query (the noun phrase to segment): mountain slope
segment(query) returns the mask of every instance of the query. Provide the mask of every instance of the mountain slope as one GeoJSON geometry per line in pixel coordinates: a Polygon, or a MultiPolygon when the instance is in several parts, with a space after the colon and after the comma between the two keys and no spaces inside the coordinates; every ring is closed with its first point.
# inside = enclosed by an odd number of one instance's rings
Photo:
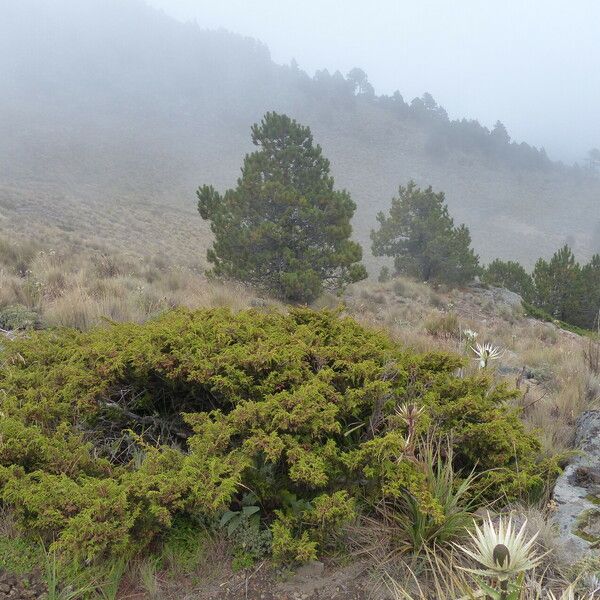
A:
{"type": "Polygon", "coordinates": [[[583,259],[599,249],[593,234],[599,218],[600,183],[583,172],[551,162],[543,153],[527,146],[508,143],[501,130],[487,131],[475,123],[452,122],[428,95],[407,105],[400,96],[378,98],[369,92],[355,94],[354,82],[322,71],[311,79],[295,66],[276,66],[261,43],[222,31],[212,32],[177,22],[135,0],[8,0],[0,10],[0,79],[5,82],[0,100],[0,221],[2,228],[32,234],[37,223],[54,230],[58,239],[63,229],[138,252],[172,253],[177,260],[201,258],[210,238],[195,209],[194,190],[204,182],[223,188],[234,184],[244,153],[251,150],[249,127],[268,110],[282,111],[309,125],[330,160],[337,185],[349,188],[358,206],[355,222],[356,237],[369,249],[368,234],[378,211],[386,209],[399,184],[411,178],[445,191],[454,218],[470,227],[476,249],[485,260],[498,256],[530,264],[540,255],[547,255],[568,240],[583,259]],[[135,235],[127,235],[135,224],[135,235]]]}

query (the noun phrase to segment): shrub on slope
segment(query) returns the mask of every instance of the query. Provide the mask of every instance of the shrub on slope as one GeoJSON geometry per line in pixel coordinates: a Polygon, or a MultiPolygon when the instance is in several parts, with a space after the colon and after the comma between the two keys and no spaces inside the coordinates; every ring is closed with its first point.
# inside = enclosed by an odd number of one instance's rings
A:
{"type": "Polygon", "coordinates": [[[51,541],[70,561],[81,564],[134,553],[168,530],[178,517],[211,522],[228,510],[240,512],[249,489],[258,508],[261,528],[272,532],[272,552],[276,560],[306,560],[324,549],[332,532],[362,508],[384,498],[391,503],[409,493],[428,514],[443,519],[442,510],[425,485],[425,475],[414,458],[404,422],[395,413],[406,401],[424,407],[418,428],[452,435],[456,469],[481,472],[480,485],[487,495],[513,497],[541,490],[549,465],[537,461],[539,445],[506,402],[514,393],[482,377],[460,378],[455,375],[461,359],[442,353],[418,355],[398,346],[384,334],[365,329],[351,319],[332,313],[298,309],[286,314],[212,309],[173,311],[143,325],[120,324],[83,333],[70,330],[37,332],[9,343],[2,357],[4,367],[0,374],[0,498],[14,509],[22,527],[51,541]]]}

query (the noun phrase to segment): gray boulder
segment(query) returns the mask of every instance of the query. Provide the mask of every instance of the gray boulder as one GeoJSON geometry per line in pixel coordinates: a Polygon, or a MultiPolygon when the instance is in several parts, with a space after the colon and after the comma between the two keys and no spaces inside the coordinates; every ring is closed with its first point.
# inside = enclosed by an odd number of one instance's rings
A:
{"type": "Polygon", "coordinates": [[[600,409],[583,412],[577,421],[575,447],[579,452],[571,461],[557,481],[554,492],[554,499],[557,505],[555,518],[560,534],[560,558],[565,562],[572,564],[589,556],[600,556],[600,409]]]}

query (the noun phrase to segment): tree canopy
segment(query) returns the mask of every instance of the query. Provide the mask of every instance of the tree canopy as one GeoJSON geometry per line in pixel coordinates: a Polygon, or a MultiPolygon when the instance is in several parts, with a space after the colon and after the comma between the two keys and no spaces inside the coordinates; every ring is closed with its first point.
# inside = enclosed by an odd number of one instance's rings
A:
{"type": "Polygon", "coordinates": [[[443,192],[435,193],[430,186],[422,191],[413,180],[406,187],[400,186],[398,197],[393,199],[388,216],[381,212],[376,216],[380,226],[379,230],[371,232],[372,250],[375,256],[389,256],[394,258],[396,273],[417,277],[423,280],[459,284],[472,280],[479,270],[478,257],[471,248],[471,239],[469,230],[465,225],[455,226],[444,201],[445,197],[443,192]]]}
{"type": "Polygon", "coordinates": [[[294,302],[310,302],[320,295],[324,288],[338,289],[349,283],[365,278],[367,274],[362,262],[362,248],[350,238],[352,231],[351,222],[356,206],[346,190],[335,190],[329,162],[322,154],[321,146],[314,144],[311,131],[286,115],[268,112],[260,123],[252,126],[252,140],[259,150],[246,155],[236,188],[228,190],[222,196],[212,186],[204,185],[198,191],[198,209],[203,219],[210,221],[215,240],[207,254],[215,275],[242,280],[266,289],[280,298],[294,302]]]}
{"type": "Polygon", "coordinates": [[[484,270],[482,274],[482,279],[484,282],[494,286],[506,288],[519,294],[525,301],[530,302],[534,301],[535,289],[531,275],[518,262],[512,261],[503,261],[499,259],[494,259],[484,270]]]}
{"type": "Polygon", "coordinates": [[[579,319],[577,315],[579,301],[576,290],[580,280],[581,270],[570,247],[566,244],[554,254],[550,261],[539,259],[536,264],[532,275],[536,290],[536,305],[556,319],[578,323],[579,319]]]}

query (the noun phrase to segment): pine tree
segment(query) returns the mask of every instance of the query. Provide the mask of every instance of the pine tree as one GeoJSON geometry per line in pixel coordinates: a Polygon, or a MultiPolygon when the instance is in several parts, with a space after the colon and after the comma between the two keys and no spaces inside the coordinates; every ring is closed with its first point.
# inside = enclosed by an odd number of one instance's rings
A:
{"type": "Polygon", "coordinates": [[[506,288],[520,295],[527,302],[533,302],[535,297],[534,291],[534,287],[532,278],[518,262],[512,261],[503,261],[499,259],[494,259],[483,272],[482,279],[484,282],[494,286],[506,288]]]}
{"type": "Polygon", "coordinates": [[[350,238],[352,231],[351,222],[356,206],[346,190],[335,190],[328,160],[322,156],[321,146],[314,144],[311,130],[285,115],[268,112],[260,123],[252,127],[252,140],[258,150],[246,156],[236,188],[228,190],[222,196],[211,186],[204,185],[198,191],[198,209],[203,219],[210,221],[215,240],[207,255],[215,275],[241,280],[266,289],[280,298],[295,302],[310,302],[320,295],[324,288],[337,289],[366,277],[366,271],[361,262],[363,249],[350,238]]]}
{"type": "Polygon", "coordinates": [[[498,120],[495,124],[494,128],[491,132],[491,137],[501,145],[506,145],[510,143],[510,136],[506,128],[502,122],[498,120]]]}
{"type": "Polygon", "coordinates": [[[543,259],[539,259],[536,264],[532,275],[535,287],[535,304],[557,319],[577,325],[581,324],[582,319],[581,312],[581,302],[579,285],[581,281],[581,270],[570,247],[566,245],[555,253],[549,262],[543,259]]]}
{"type": "Polygon", "coordinates": [[[581,311],[582,326],[591,329],[600,327],[600,254],[595,254],[590,261],[581,269],[579,290],[580,288],[582,304],[581,311]]]}
{"type": "Polygon", "coordinates": [[[392,204],[388,216],[381,212],[376,216],[380,226],[379,230],[371,232],[372,250],[375,256],[389,256],[394,258],[396,273],[416,277],[422,280],[461,284],[471,281],[479,271],[478,258],[471,248],[471,237],[468,229],[464,224],[456,227],[448,212],[443,192],[434,193],[431,186],[424,190],[417,187],[414,181],[410,181],[406,187],[400,186],[398,198],[392,198],[392,204]]]}

